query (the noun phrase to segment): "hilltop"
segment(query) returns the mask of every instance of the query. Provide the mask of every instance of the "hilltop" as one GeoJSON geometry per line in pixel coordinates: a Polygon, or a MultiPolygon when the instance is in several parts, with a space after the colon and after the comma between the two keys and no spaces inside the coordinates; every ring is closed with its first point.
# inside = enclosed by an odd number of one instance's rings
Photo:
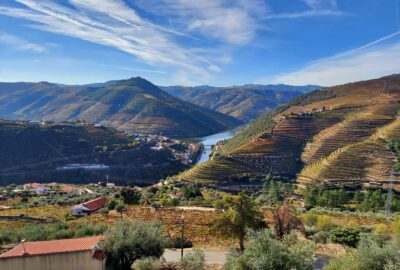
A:
{"type": "Polygon", "coordinates": [[[194,156],[198,153],[178,141],[168,141],[163,147],[159,147],[161,140],[169,140],[165,138],[135,137],[129,137],[124,133],[111,128],[97,127],[90,124],[80,122],[52,123],[37,123],[25,121],[12,121],[0,120],[0,139],[1,143],[0,160],[0,186],[12,183],[23,183],[27,181],[46,182],[65,182],[84,183],[104,180],[107,174],[114,181],[121,184],[132,184],[139,185],[156,183],[160,179],[177,173],[191,165],[183,159],[190,154],[194,156]],[[71,164],[91,164],[91,167],[102,167],[102,170],[94,170],[79,168],[71,164]]]}
{"type": "MultiPolygon", "coordinates": [[[[295,180],[302,184],[344,185],[353,187],[368,186],[382,187],[389,182],[391,171],[396,168],[399,148],[400,132],[400,121],[397,116],[400,109],[400,74],[381,78],[321,89],[300,96],[264,115],[249,125],[234,137],[226,142],[219,144],[212,160],[179,175],[180,179],[191,181],[198,180],[219,185],[248,184],[250,180],[269,173],[274,179],[295,180]]],[[[394,177],[394,188],[399,189],[399,177],[394,177]]]]}
{"type": "Polygon", "coordinates": [[[84,120],[88,122],[118,129],[133,134],[161,134],[173,137],[195,137],[212,134],[240,124],[241,122],[233,117],[192,104],[170,95],[143,78],[138,77],[92,86],[88,85],[78,86],[71,86],[55,84],[46,82],[34,83],[0,83],[0,117],[13,120],[20,119],[54,121],[84,120]]]}
{"type": "Polygon", "coordinates": [[[321,88],[320,86],[309,85],[305,86],[275,85],[263,85],[249,84],[249,85],[226,87],[222,87],[202,86],[192,87],[176,86],[162,87],[162,89],[175,96],[187,101],[209,109],[215,110],[247,122],[255,119],[272,109],[306,92],[321,88]]]}

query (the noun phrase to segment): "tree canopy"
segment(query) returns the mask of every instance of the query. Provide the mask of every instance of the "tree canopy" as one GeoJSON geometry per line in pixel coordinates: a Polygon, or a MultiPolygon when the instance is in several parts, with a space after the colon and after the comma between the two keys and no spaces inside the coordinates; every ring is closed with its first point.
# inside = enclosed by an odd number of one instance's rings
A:
{"type": "Polygon", "coordinates": [[[244,240],[246,233],[248,229],[254,229],[254,230],[266,227],[266,223],[264,221],[263,216],[258,204],[251,198],[243,193],[241,193],[237,196],[226,196],[224,199],[227,209],[227,210],[220,215],[214,220],[213,229],[216,234],[223,237],[235,237],[239,238],[239,244],[242,251],[244,250],[244,240]]]}
{"type": "Polygon", "coordinates": [[[104,234],[106,238],[104,245],[108,254],[107,263],[112,269],[131,269],[131,265],[140,258],[149,257],[159,258],[163,254],[165,242],[163,237],[163,233],[161,225],[157,223],[145,223],[134,220],[120,220],[104,234]]]}
{"type": "Polygon", "coordinates": [[[282,241],[276,240],[274,232],[266,229],[254,233],[251,237],[248,247],[241,255],[235,252],[229,252],[227,261],[223,269],[230,270],[257,270],[261,269],[266,270],[313,270],[313,245],[298,241],[293,234],[285,236],[282,241]]]}

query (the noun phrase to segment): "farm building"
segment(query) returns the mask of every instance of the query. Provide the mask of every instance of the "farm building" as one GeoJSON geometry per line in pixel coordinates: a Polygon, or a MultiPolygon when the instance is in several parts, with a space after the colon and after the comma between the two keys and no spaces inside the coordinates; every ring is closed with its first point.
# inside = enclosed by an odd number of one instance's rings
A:
{"type": "Polygon", "coordinates": [[[105,197],[101,197],[75,206],[74,205],[71,209],[71,214],[74,216],[83,216],[88,215],[94,212],[95,212],[104,206],[107,202],[107,198],[105,197]]]}
{"type": "Polygon", "coordinates": [[[105,269],[105,264],[106,258],[105,253],[100,250],[99,243],[105,237],[101,236],[56,240],[47,241],[23,242],[23,241],[12,249],[0,255],[0,269],[36,270],[77,270],[100,270],[105,269]]]}

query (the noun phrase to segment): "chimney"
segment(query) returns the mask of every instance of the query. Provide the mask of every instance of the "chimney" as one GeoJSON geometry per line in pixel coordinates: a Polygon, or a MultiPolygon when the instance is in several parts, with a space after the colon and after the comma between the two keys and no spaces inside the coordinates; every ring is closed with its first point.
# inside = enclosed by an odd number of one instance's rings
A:
{"type": "Polygon", "coordinates": [[[29,254],[30,253],[26,250],[25,245],[25,241],[26,241],[24,238],[22,241],[21,239],[22,250],[23,248],[22,255],[24,256],[28,256],[29,254]]]}

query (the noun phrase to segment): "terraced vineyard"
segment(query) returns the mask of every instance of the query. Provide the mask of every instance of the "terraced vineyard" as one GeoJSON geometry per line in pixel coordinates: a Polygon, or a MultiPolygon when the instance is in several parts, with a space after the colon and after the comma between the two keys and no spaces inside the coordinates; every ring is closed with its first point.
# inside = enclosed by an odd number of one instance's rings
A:
{"type": "Polygon", "coordinates": [[[327,156],[336,150],[349,144],[362,141],[368,138],[375,132],[377,128],[387,124],[394,118],[390,115],[386,115],[378,116],[380,115],[358,113],[358,114],[350,119],[343,120],[337,124],[325,129],[314,137],[311,143],[307,144],[302,154],[302,161],[306,164],[311,164],[322,158],[327,156]]]}
{"type": "Polygon", "coordinates": [[[215,181],[222,181],[226,180],[226,176],[240,174],[248,172],[252,172],[254,171],[240,162],[232,158],[228,158],[215,158],[207,162],[203,163],[188,170],[178,175],[179,180],[192,181],[199,181],[205,183],[211,183],[215,181]]]}
{"type": "MultiPolygon", "coordinates": [[[[378,79],[332,87],[317,91],[301,96],[265,115],[248,126],[240,133],[219,147],[217,153],[221,160],[228,158],[237,162],[229,164],[213,161],[198,166],[183,174],[186,180],[192,180],[223,181],[236,174],[250,172],[262,174],[268,174],[283,179],[296,179],[301,183],[314,183],[328,185],[345,184],[371,186],[384,186],[389,178],[397,163],[397,154],[390,149],[389,144],[391,140],[400,138],[400,121],[397,117],[400,110],[400,75],[393,75],[378,79]]],[[[400,179],[395,179],[395,184],[400,184],[400,179]]]]}

